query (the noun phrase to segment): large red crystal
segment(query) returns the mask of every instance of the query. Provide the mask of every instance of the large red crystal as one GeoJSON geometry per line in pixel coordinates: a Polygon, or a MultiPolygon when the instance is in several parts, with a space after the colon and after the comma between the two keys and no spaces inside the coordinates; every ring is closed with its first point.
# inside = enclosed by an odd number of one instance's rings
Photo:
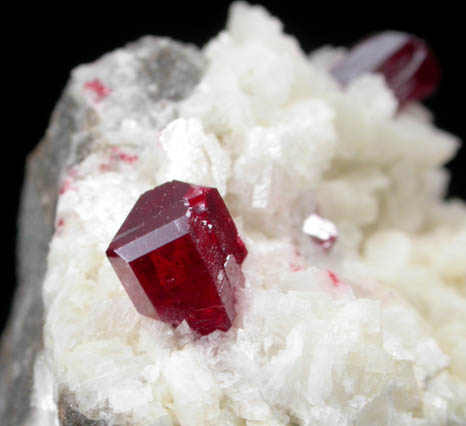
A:
{"type": "Polygon", "coordinates": [[[240,266],[247,254],[246,247],[239,236],[235,225],[218,191],[214,188],[204,187],[177,181],[171,181],[144,193],[138,200],[107,249],[107,255],[136,308],[141,314],[162,320],[176,326],[185,320],[193,330],[204,336],[216,330],[226,331],[230,328],[235,317],[236,290],[243,282],[244,278],[240,266]]]}
{"type": "Polygon", "coordinates": [[[381,73],[385,78],[387,83],[397,98],[401,107],[409,101],[421,100],[434,92],[438,85],[441,75],[440,68],[432,52],[424,41],[412,35],[394,31],[386,31],[366,39],[354,46],[342,60],[335,65],[331,72],[335,78],[345,85],[355,78],[365,73],[381,73]]]}

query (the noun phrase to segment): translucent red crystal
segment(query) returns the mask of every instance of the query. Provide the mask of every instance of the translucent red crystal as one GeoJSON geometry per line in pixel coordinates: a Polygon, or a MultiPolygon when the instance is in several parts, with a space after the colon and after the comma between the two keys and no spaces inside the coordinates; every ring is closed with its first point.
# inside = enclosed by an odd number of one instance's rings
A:
{"type": "Polygon", "coordinates": [[[335,78],[345,85],[355,78],[365,73],[381,73],[385,78],[387,83],[397,98],[401,106],[410,101],[423,99],[433,93],[437,88],[441,75],[440,68],[432,52],[424,41],[410,34],[393,31],[386,31],[366,39],[354,46],[342,60],[335,65],[331,72],[335,78]]]}
{"type": "Polygon", "coordinates": [[[94,79],[94,80],[86,82],[84,85],[84,88],[91,91],[95,94],[95,100],[98,102],[102,100],[107,97],[110,93],[110,89],[106,86],[98,79],[94,79]]]}
{"type": "Polygon", "coordinates": [[[247,254],[247,249],[239,236],[235,225],[222,198],[215,188],[203,187],[173,180],[142,194],[107,249],[107,256],[135,306],[141,314],[162,320],[176,326],[185,320],[193,330],[204,336],[216,330],[227,331],[231,326],[235,317],[236,290],[243,282],[244,278],[240,266],[247,254]]]}

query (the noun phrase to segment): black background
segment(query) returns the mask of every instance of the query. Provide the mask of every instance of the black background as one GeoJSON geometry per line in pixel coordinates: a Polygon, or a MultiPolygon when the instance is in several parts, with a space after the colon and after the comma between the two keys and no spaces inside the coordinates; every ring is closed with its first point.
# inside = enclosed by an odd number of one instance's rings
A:
{"type": "MultiPolygon", "coordinates": [[[[0,310],[0,330],[7,316],[15,283],[15,266],[14,243],[16,235],[16,214],[25,158],[44,134],[52,110],[68,78],[70,70],[79,64],[92,61],[104,53],[146,34],[161,35],[202,46],[224,27],[229,2],[218,1],[214,3],[202,2],[156,2],[140,4],[136,2],[109,5],[63,2],[63,6],[38,6],[35,10],[25,4],[18,6],[16,10],[3,14],[2,23],[9,27],[3,36],[2,47],[4,60],[3,69],[2,102],[8,112],[3,118],[4,139],[2,143],[3,177],[3,208],[6,212],[2,235],[6,240],[3,263],[3,280],[0,310]]],[[[343,6],[336,2],[319,3],[315,2],[264,1],[260,2],[283,21],[286,31],[296,37],[305,51],[309,51],[323,44],[348,45],[370,33],[387,29],[396,29],[416,34],[429,42],[443,68],[443,79],[437,94],[425,103],[433,110],[438,126],[464,138],[465,126],[464,107],[460,101],[464,96],[464,68],[462,55],[464,50],[462,14],[447,4],[430,8],[424,4],[413,5],[412,9],[390,2],[374,2],[372,6],[361,6],[348,2],[343,6]]],[[[450,196],[466,198],[465,178],[466,154],[463,146],[458,157],[448,165],[454,174],[450,187],[450,196]]]]}

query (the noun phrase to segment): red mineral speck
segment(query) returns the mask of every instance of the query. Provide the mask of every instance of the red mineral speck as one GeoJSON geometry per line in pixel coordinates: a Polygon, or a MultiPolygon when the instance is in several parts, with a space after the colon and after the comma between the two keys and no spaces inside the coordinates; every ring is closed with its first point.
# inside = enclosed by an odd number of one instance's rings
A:
{"type": "Polygon", "coordinates": [[[386,31],[367,38],[350,49],[346,57],[341,60],[332,70],[332,75],[338,80],[345,85],[355,78],[366,73],[382,73],[388,85],[398,99],[400,106],[414,100],[421,100],[433,93],[437,88],[441,75],[440,67],[428,45],[422,40],[410,34],[394,31],[386,31]]]}
{"type": "Polygon", "coordinates": [[[111,165],[108,163],[103,163],[99,164],[99,171],[103,173],[107,172],[111,170],[111,165]]]}
{"type": "Polygon", "coordinates": [[[341,282],[335,273],[329,270],[327,271],[328,275],[331,280],[334,287],[338,287],[342,284],[341,282]]]}
{"type": "Polygon", "coordinates": [[[63,225],[64,227],[65,222],[63,218],[59,218],[57,222],[56,228],[59,229],[63,228],[63,225]]]}
{"type": "Polygon", "coordinates": [[[132,164],[138,160],[138,155],[134,154],[134,155],[122,152],[120,152],[118,156],[120,160],[127,163],[132,164]]]}
{"type": "Polygon", "coordinates": [[[303,225],[303,232],[307,234],[311,239],[311,241],[321,247],[324,252],[328,252],[332,249],[335,244],[337,240],[337,229],[334,223],[329,220],[322,217],[319,214],[315,213],[309,216],[305,221],[303,225]]]}
{"type": "Polygon", "coordinates": [[[71,179],[67,178],[63,183],[59,190],[59,194],[62,195],[71,189],[74,189],[71,179]]]}
{"type": "Polygon", "coordinates": [[[58,217],[55,223],[55,230],[56,234],[60,235],[62,233],[65,223],[65,221],[63,217],[58,217]]]}
{"type": "Polygon", "coordinates": [[[232,326],[236,313],[235,305],[237,288],[242,285],[244,278],[240,266],[247,254],[244,244],[240,244],[236,227],[217,189],[171,181],[144,193],[138,200],[107,249],[107,256],[138,311],[147,316],[160,319],[175,326],[185,320],[194,331],[203,336],[217,330],[226,331],[232,326]]]}
{"type": "Polygon", "coordinates": [[[110,171],[117,168],[119,162],[129,164],[133,164],[140,159],[137,154],[132,154],[125,152],[121,151],[119,147],[112,147],[111,151],[107,161],[99,164],[99,171],[103,173],[110,171]]]}
{"type": "Polygon", "coordinates": [[[99,102],[106,98],[110,93],[110,89],[106,86],[98,79],[96,77],[96,79],[84,83],[84,88],[94,93],[95,101],[99,102]]]}
{"type": "Polygon", "coordinates": [[[111,155],[112,160],[117,160],[130,164],[132,164],[139,160],[139,156],[136,154],[131,154],[121,151],[119,147],[113,147],[112,150],[112,157],[111,155]]]}

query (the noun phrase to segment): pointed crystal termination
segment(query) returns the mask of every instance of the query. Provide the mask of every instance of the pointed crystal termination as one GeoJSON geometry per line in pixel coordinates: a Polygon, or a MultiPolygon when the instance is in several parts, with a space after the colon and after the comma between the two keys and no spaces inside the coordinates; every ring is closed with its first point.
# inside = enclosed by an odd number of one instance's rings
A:
{"type": "Polygon", "coordinates": [[[412,35],[394,31],[386,31],[368,38],[355,45],[342,60],[335,65],[331,72],[334,77],[344,85],[348,84],[353,79],[365,73],[380,73],[385,77],[387,84],[398,99],[400,107],[410,101],[421,100],[430,95],[436,90],[441,76],[440,67],[428,45],[422,40],[412,35]]]}
{"type": "Polygon", "coordinates": [[[309,216],[305,221],[302,228],[304,233],[310,236],[313,242],[321,247],[326,252],[330,251],[334,245],[337,239],[338,234],[337,229],[334,223],[329,220],[324,218],[319,215],[314,213],[309,216]]]}
{"type": "Polygon", "coordinates": [[[149,317],[156,318],[176,326],[185,320],[193,330],[201,335],[206,335],[216,330],[227,331],[231,326],[235,317],[236,290],[244,281],[241,265],[247,254],[247,249],[238,234],[237,229],[217,189],[199,186],[177,181],[171,181],[142,194],[105,252],[138,312],[149,317]]]}

